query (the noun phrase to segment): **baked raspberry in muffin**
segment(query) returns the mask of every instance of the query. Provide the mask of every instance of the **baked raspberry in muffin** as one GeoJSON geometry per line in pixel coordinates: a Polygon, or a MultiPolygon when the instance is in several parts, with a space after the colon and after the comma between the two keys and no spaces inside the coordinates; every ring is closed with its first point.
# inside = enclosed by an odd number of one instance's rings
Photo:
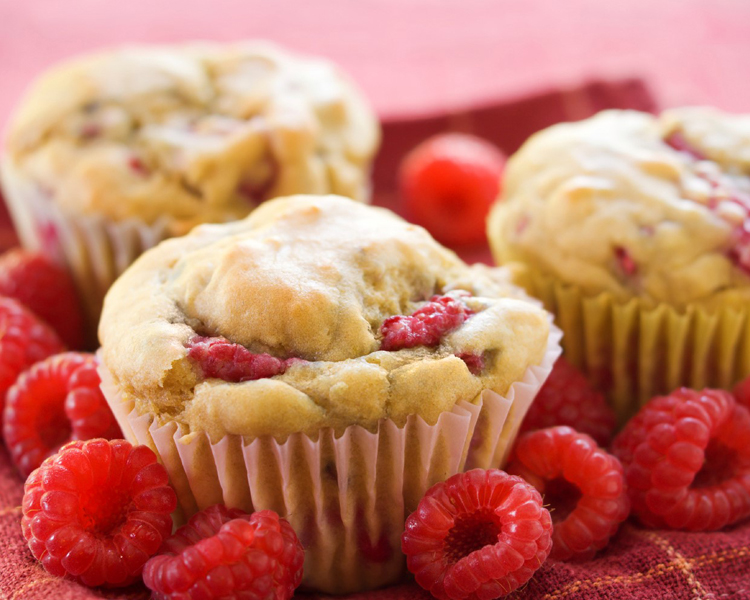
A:
{"type": "Polygon", "coordinates": [[[219,501],[248,510],[272,509],[289,518],[307,549],[306,586],[321,590],[342,592],[383,585],[404,573],[398,538],[406,516],[429,486],[468,466],[486,466],[502,460],[522,417],[558,352],[547,313],[507,282],[503,270],[468,266],[424,231],[386,211],[334,197],[293,196],[266,203],[243,221],[220,225],[202,225],[183,238],[165,241],[139,258],[113,286],[106,298],[100,329],[104,391],[128,438],[153,446],[166,464],[186,514],[219,501]]]}
{"type": "Polygon", "coordinates": [[[78,58],[51,69],[32,86],[9,125],[3,169],[4,190],[24,245],[65,257],[96,317],[106,288],[139,253],[165,237],[184,234],[196,224],[240,219],[267,198],[294,193],[334,193],[365,201],[369,194],[369,165],[380,139],[377,122],[367,103],[347,77],[327,61],[299,56],[265,43],[195,44],[176,46],[135,46],[106,51],[78,58]]]}
{"type": "Polygon", "coordinates": [[[750,294],[750,115],[732,115],[708,108],[681,108],[667,111],[658,116],[631,111],[607,111],[583,122],[557,125],[534,135],[509,162],[502,196],[494,207],[488,223],[488,234],[498,263],[519,262],[525,269],[524,284],[557,314],[570,358],[612,389],[617,403],[629,413],[634,409],[627,397],[646,399],[684,384],[692,387],[729,386],[750,370],[750,363],[744,358],[750,339],[746,315],[750,294]]]}

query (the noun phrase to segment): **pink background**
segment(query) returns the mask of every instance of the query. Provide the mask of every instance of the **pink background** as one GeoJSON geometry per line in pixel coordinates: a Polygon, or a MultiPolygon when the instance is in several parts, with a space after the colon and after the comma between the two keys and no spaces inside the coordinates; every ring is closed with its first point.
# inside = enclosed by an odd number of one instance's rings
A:
{"type": "Polygon", "coordinates": [[[37,72],[61,58],[100,46],[131,41],[169,41],[198,38],[229,40],[250,37],[269,38],[299,50],[328,56],[339,62],[359,81],[383,118],[406,117],[517,97],[541,88],[574,85],[585,77],[643,76],[648,79],[661,105],[712,103],[728,110],[747,111],[750,103],[750,0],[311,0],[305,1],[251,0],[0,0],[0,124],[4,122],[25,86],[37,72]]]}

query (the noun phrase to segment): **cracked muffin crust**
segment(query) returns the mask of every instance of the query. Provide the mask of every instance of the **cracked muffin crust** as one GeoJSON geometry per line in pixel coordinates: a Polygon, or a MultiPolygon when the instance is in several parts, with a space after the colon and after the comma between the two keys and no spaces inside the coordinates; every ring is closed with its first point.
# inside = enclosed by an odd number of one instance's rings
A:
{"type": "Polygon", "coordinates": [[[531,270],[578,287],[588,296],[608,291],[621,301],[637,297],[657,303],[665,302],[681,309],[695,302],[708,308],[748,302],[750,295],[750,115],[732,115],[708,108],[684,108],[665,111],[659,117],[632,111],[606,111],[586,121],[556,125],[533,136],[508,163],[502,198],[495,204],[488,222],[488,236],[498,263],[520,262],[531,270]]]}
{"type": "Polygon", "coordinates": [[[35,82],[9,125],[5,168],[32,184],[67,213],[101,215],[116,221],[134,217],[149,224],[163,218],[171,235],[182,235],[199,223],[241,219],[266,198],[295,193],[334,193],[366,201],[370,163],[379,142],[378,123],[364,99],[349,79],[328,61],[298,56],[263,42],[217,45],[196,43],[180,46],[133,46],[84,56],[55,67],[35,82]]]}
{"type": "Polygon", "coordinates": [[[294,196],[267,202],[243,221],[220,225],[202,225],[183,238],[165,241],[139,258],[109,290],[100,326],[103,362],[124,397],[134,400],[138,413],[154,415],[159,423],[174,419],[188,432],[206,431],[214,442],[229,433],[250,437],[270,435],[279,439],[296,432],[312,434],[325,426],[340,431],[355,423],[373,431],[380,419],[390,419],[400,426],[414,413],[431,423],[460,401],[474,401],[485,388],[502,394],[545,355],[549,333],[548,314],[511,285],[505,270],[466,265],[453,253],[436,243],[423,228],[411,225],[384,209],[369,207],[334,196],[294,196]]]}

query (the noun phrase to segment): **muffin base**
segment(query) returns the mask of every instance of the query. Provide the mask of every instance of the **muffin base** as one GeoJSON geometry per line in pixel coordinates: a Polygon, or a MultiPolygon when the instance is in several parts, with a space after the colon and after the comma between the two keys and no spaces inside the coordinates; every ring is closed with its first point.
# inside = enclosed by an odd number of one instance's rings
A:
{"type": "Polygon", "coordinates": [[[698,306],[688,306],[683,312],[663,303],[654,305],[636,297],[623,303],[609,293],[587,296],[574,286],[563,284],[543,274],[526,271],[520,281],[531,295],[542,300],[546,308],[556,315],[556,323],[564,331],[563,346],[566,358],[584,371],[598,388],[605,390],[620,422],[624,423],[644,404],[656,395],[665,394],[681,386],[697,389],[708,387],[728,389],[738,381],[750,374],[750,310],[733,307],[710,311],[698,306]]]}
{"type": "Polygon", "coordinates": [[[561,332],[554,327],[550,334],[547,351],[540,365],[529,368],[522,380],[513,384],[504,396],[486,389],[473,403],[462,402],[440,416],[436,424],[430,425],[418,416],[410,416],[403,428],[388,420],[381,421],[373,433],[359,426],[349,426],[337,437],[331,429],[321,430],[316,437],[293,433],[283,443],[269,437],[246,440],[237,435],[227,435],[213,444],[205,433],[184,433],[175,421],[160,426],[151,415],[138,415],[133,401],[124,399],[105,366],[101,365],[102,389],[128,441],[149,446],[157,453],[170,474],[170,480],[177,493],[183,518],[216,503],[222,503],[248,511],[272,509],[290,521],[306,549],[303,589],[340,594],[372,589],[397,582],[406,574],[405,559],[399,548],[405,519],[432,485],[468,468],[497,468],[504,463],[525,413],[559,357],[561,332]]]}
{"type": "Polygon", "coordinates": [[[29,250],[42,252],[67,267],[73,278],[86,316],[87,340],[91,346],[96,344],[96,331],[104,297],[114,280],[143,252],[169,237],[165,219],[150,225],[135,219],[115,221],[96,215],[74,215],[62,211],[50,197],[35,184],[20,177],[9,159],[5,157],[0,164],[4,195],[16,230],[23,246],[29,250]]]}

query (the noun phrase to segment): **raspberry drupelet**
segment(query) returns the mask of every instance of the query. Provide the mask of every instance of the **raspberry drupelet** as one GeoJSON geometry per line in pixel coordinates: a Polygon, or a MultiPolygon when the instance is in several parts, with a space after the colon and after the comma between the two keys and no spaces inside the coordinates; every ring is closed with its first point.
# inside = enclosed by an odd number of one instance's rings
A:
{"type": "Polygon", "coordinates": [[[99,387],[100,380],[94,355],[82,353],[69,352],[52,356],[38,363],[22,374],[8,392],[3,421],[3,436],[16,466],[21,474],[27,476],[42,463],[44,459],[58,451],[62,445],[72,440],[86,440],[94,438],[116,439],[122,437],[122,433],[99,387]]]}
{"type": "Polygon", "coordinates": [[[546,559],[550,551],[552,526],[549,512],[543,507],[541,495],[522,479],[498,470],[475,469],[452,477],[428,490],[415,512],[408,518],[402,540],[402,550],[407,556],[407,565],[419,585],[440,600],[485,600],[507,595],[528,581],[546,559]]]}
{"type": "Polygon", "coordinates": [[[669,395],[654,398],[639,411],[614,440],[612,449],[623,463],[635,514],[647,526],[695,531],[711,531],[735,523],[750,516],[750,434],[750,410],[737,404],[732,395],[725,391],[708,389],[697,391],[681,388],[669,395]]]}
{"type": "Polygon", "coordinates": [[[303,572],[304,550],[290,524],[268,509],[251,515],[220,505],[215,505],[197,513],[171,537],[165,541],[158,555],[151,558],[144,568],[144,582],[154,593],[155,600],[190,600],[196,598],[231,600],[290,600],[301,581],[303,572]]]}
{"type": "Polygon", "coordinates": [[[40,320],[30,311],[15,299],[0,297],[0,330],[2,334],[0,338],[0,404],[4,404],[6,393],[21,372],[49,356],[63,351],[64,347],[59,338],[51,328],[40,320]]]}
{"type": "Polygon", "coordinates": [[[508,472],[520,476],[533,485],[544,496],[545,504],[550,506],[553,523],[552,546],[550,557],[558,560],[587,559],[606,546],[621,524],[629,515],[630,505],[622,466],[619,460],[597,446],[593,439],[566,426],[559,426],[526,433],[517,442],[513,463],[508,466],[508,472]]]}
{"type": "Polygon", "coordinates": [[[176,496],[169,484],[166,469],[158,463],[155,454],[146,446],[134,447],[124,440],[96,440],[73,442],[63,447],[58,454],[47,459],[26,481],[23,502],[22,531],[35,558],[53,575],[71,578],[85,585],[115,587],[126,586],[138,579],[148,558],[155,554],[172,529],[171,513],[176,507],[176,496]]]}

